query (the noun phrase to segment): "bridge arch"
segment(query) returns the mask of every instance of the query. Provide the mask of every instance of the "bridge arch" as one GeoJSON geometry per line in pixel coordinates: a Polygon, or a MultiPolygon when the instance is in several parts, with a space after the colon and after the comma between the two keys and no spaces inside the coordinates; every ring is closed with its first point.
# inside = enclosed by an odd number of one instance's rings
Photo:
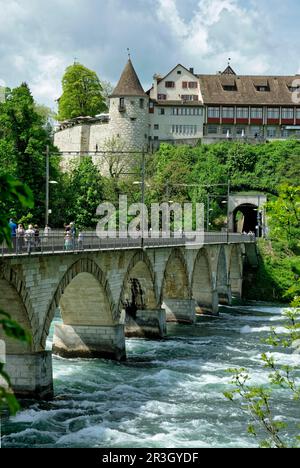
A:
{"type": "Polygon", "coordinates": [[[214,279],[212,275],[210,259],[206,249],[202,248],[199,252],[195,260],[192,278],[192,295],[195,300],[198,307],[200,313],[218,313],[218,303],[217,292],[214,285],[214,279]]]}
{"type": "Polygon", "coordinates": [[[171,253],[168,260],[165,268],[162,286],[161,291],[161,304],[166,299],[177,299],[186,300],[191,299],[191,290],[189,282],[189,278],[188,269],[185,259],[180,249],[174,249],[171,253]]]}
{"type": "Polygon", "coordinates": [[[140,250],[139,252],[135,253],[131,259],[127,268],[122,287],[118,305],[118,313],[121,314],[122,310],[126,309],[129,310],[130,306],[135,307],[140,310],[150,310],[157,309],[159,306],[155,274],[150,260],[147,254],[140,250]]]}
{"type": "Polygon", "coordinates": [[[5,342],[7,343],[7,352],[9,353],[21,349],[24,353],[32,351],[39,351],[38,335],[39,329],[38,320],[33,310],[29,292],[26,286],[26,281],[22,274],[11,268],[5,269],[4,267],[0,273],[0,309],[10,314],[14,320],[15,320],[29,332],[32,338],[31,345],[25,345],[14,340],[5,338],[5,342]]]}
{"type": "Polygon", "coordinates": [[[63,321],[65,325],[80,326],[112,326],[117,323],[118,318],[113,298],[108,282],[104,273],[94,261],[88,258],[82,258],[72,264],[60,280],[48,310],[48,313],[44,324],[41,345],[44,350],[51,323],[54,318],[57,308],[60,307],[63,321]]]}

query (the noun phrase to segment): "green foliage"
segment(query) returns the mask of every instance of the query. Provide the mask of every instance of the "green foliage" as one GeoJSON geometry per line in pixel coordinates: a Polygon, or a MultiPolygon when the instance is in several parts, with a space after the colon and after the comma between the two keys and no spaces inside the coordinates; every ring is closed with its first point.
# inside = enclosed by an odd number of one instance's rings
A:
{"type": "MultiPolygon", "coordinates": [[[[272,354],[262,353],[261,358],[262,368],[270,370],[268,387],[251,385],[251,377],[247,369],[227,369],[232,376],[231,384],[235,387],[232,391],[224,392],[224,395],[228,400],[241,402],[241,409],[247,413],[254,422],[248,424],[248,433],[257,438],[264,434],[260,444],[261,448],[280,448],[299,447],[300,436],[296,436],[294,441],[289,433],[289,428],[287,424],[279,420],[276,411],[276,402],[274,394],[277,389],[284,389],[288,391],[291,399],[300,400],[300,387],[295,376],[295,367],[284,365],[279,365],[272,354]]],[[[292,304],[293,308],[284,312],[284,316],[286,320],[285,328],[287,333],[283,335],[279,335],[273,327],[266,343],[275,348],[284,348],[291,352],[295,344],[299,343],[300,337],[300,308],[298,307],[300,303],[298,296],[292,304]]]]}
{"type": "Polygon", "coordinates": [[[94,116],[102,112],[107,109],[100,80],[95,72],[78,63],[74,63],[74,65],[69,66],[66,70],[62,80],[63,93],[59,101],[59,105],[58,120],[62,121],[81,116],[94,116]]]}
{"type": "Polygon", "coordinates": [[[66,218],[65,222],[75,221],[76,224],[82,228],[94,228],[97,222],[96,211],[98,206],[103,200],[104,181],[98,170],[89,157],[85,157],[73,170],[66,180],[66,204],[65,208],[66,218]]]}
{"type": "MultiPolygon", "coordinates": [[[[51,136],[50,131],[46,124],[45,120],[36,109],[36,105],[27,85],[24,82],[22,85],[12,90],[8,90],[5,102],[0,103],[0,174],[13,176],[21,182],[27,184],[33,192],[35,203],[32,213],[37,224],[42,224],[45,210],[45,156],[46,146],[49,145],[51,151],[55,150],[51,142],[51,136]]],[[[23,205],[19,202],[12,204],[2,201],[4,211],[8,214],[18,219],[25,214],[23,205]]],[[[50,174],[52,179],[58,177],[58,159],[51,158],[50,174]]]]}
{"type": "MultiPolygon", "coordinates": [[[[11,382],[9,376],[4,369],[4,363],[0,362],[0,376],[3,380],[6,385],[0,385],[0,408],[7,407],[11,415],[15,415],[20,408],[18,401],[14,395],[11,390],[11,382]]],[[[5,334],[9,337],[25,343],[31,343],[31,337],[18,323],[11,319],[10,315],[0,310],[0,327],[2,327],[5,334]]]]}
{"type": "MultiPolygon", "coordinates": [[[[11,232],[8,223],[8,216],[5,212],[5,207],[7,203],[18,201],[23,208],[33,208],[33,200],[32,193],[28,187],[24,185],[19,181],[8,175],[0,174],[0,244],[5,240],[9,246],[11,243],[11,232]]],[[[15,397],[10,389],[11,383],[8,375],[4,369],[4,363],[0,362],[0,378],[2,378],[6,384],[5,386],[0,385],[0,411],[2,407],[7,407],[11,414],[15,414],[19,410],[19,405],[15,397]]],[[[20,341],[30,343],[31,339],[30,335],[4,311],[0,310],[0,326],[8,337],[16,339],[20,341]]]]}
{"type": "Polygon", "coordinates": [[[11,238],[11,232],[10,228],[8,224],[9,218],[9,214],[5,216],[5,207],[11,203],[13,204],[17,202],[21,204],[24,207],[32,208],[34,206],[32,193],[28,187],[12,177],[8,175],[0,175],[0,214],[1,212],[0,221],[0,244],[5,240],[10,246],[11,238]]]}

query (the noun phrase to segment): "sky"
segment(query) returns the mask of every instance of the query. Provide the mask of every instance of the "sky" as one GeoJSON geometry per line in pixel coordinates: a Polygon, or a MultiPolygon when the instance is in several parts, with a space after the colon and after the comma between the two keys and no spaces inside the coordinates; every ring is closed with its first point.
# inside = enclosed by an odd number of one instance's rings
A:
{"type": "Polygon", "coordinates": [[[238,74],[284,74],[293,75],[300,73],[299,34],[299,0],[64,0],[0,0],[0,85],[15,87],[24,81],[28,83],[36,101],[55,108],[55,101],[61,94],[61,81],[65,68],[76,60],[96,72],[100,78],[116,84],[128,58],[126,49],[130,48],[131,57],[137,72],[145,89],[150,88],[155,72],[164,75],[180,62],[188,68],[193,66],[196,73],[214,73],[225,68],[230,56],[232,66],[238,74]]]}

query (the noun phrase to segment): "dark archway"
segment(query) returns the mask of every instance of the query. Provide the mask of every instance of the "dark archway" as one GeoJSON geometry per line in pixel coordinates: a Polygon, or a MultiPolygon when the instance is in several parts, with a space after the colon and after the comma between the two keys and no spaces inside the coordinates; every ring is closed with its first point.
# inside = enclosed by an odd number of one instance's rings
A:
{"type": "Polygon", "coordinates": [[[246,234],[252,233],[257,235],[261,238],[262,232],[261,220],[259,218],[260,212],[259,214],[258,206],[251,204],[244,204],[239,206],[235,209],[233,214],[234,218],[234,232],[239,233],[248,233],[246,234]]]}

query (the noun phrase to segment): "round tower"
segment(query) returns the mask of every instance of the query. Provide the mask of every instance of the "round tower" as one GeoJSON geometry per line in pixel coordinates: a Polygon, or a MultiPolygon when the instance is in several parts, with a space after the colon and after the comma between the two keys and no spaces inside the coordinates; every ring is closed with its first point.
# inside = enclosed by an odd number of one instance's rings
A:
{"type": "Polygon", "coordinates": [[[110,108],[109,112],[110,120],[109,124],[111,137],[118,137],[124,144],[127,151],[139,151],[146,150],[148,145],[149,129],[149,97],[144,91],[130,59],[129,59],[119,81],[110,98],[110,108]]]}

